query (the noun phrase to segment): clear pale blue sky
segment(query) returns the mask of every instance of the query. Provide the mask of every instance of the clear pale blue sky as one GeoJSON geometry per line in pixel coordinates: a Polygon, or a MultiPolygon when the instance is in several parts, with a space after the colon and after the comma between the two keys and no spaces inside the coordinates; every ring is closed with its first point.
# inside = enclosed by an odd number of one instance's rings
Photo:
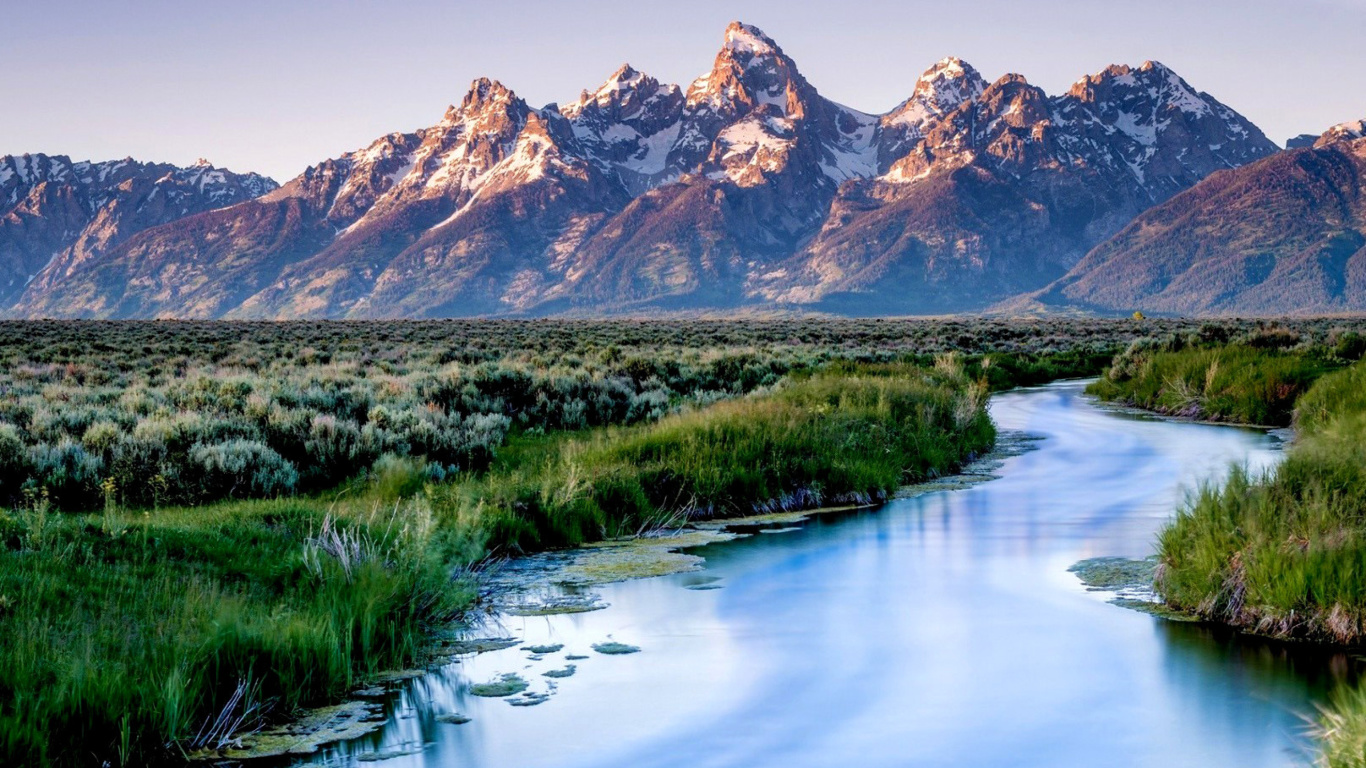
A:
{"type": "Polygon", "coordinates": [[[1033,0],[846,0],[830,3],[696,0],[665,4],[611,0],[443,2],[411,0],[325,2],[294,0],[140,0],[4,0],[5,31],[0,49],[0,153],[48,152],[86,159],[135,158],[189,163],[201,156],[236,170],[258,170],[285,181],[313,162],[364,146],[382,133],[433,124],[478,75],[497,77],[535,106],[571,100],[626,61],[663,80],[685,84],[708,69],[727,23],[736,18],[763,28],[795,58],[806,77],[826,96],[864,111],[883,112],[907,96],[920,72],[946,54],[963,57],[990,79],[1015,70],[1053,94],[1108,64],[1160,60],[1257,123],[1276,141],[1366,115],[1366,0],[1033,0]]]}

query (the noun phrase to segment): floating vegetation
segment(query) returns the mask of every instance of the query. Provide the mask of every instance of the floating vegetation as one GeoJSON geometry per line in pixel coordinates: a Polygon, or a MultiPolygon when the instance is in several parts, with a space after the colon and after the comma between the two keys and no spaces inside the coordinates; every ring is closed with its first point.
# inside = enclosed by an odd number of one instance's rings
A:
{"type": "Polygon", "coordinates": [[[592,645],[592,649],[598,653],[608,655],[623,655],[636,653],[640,651],[640,648],[632,645],[612,641],[592,645]]]}
{"type": "Polygon", "coordinates": [[[444,650],[455,655],[477,654],[505,649],[517,646],[522,642],[516,638],[506,637],[499,638],[483,638],[447,641],[444,650]]]}
{"type": "Polygon", "coordinates": [[[548,645],[539,645],[523,646],[522,650],[530,653],[534,655],[543,655],[556,653],[560,651],[564,648],[563,644],[550,644],[548,645]]]}
{"type": "Polygon", "coordinates": [[[528,682],[520,676],[514,673],[506,673],[497,680],[479,684],[475,684],[470,687],[470,693],[475,696],[497,698],[511,696],[525,691],[529,686],[528,682]]]}
{"type": "Polygon", "coordinates": [[[659,536],[603,542],[583,547],[574,562],[563,569],[562,576],[564,581],[594,584],[599,584],[699,570],[704,562],[702,557],[683,553],[678,550],[734,539],[737,535],[720,531],[698,530],[685,530],[659,536]]]}
{"type": "Polygon", "coordinates": [[[461,725],[469,722],[473,719],[460,713],[449,713],[440,715],[434,719],[440,723],[456,725],[461,725]]]}
{"type": "Polygon", "coordinates": [[[1111,604],[1174,621],[1198,621],[1195,617],[1172,608],[1160,600],[1153,589],[1157,558],[1154,556],[1140,560],[1117,557],[1102,557],[1080,561],[1069,568],[1090,591],[1100,591],[1114,593],[1111,604]]]}
{"type": "MultiPolygon", "coordinates": [[[[546,677],[556,679],[568,678],[574,675],[576,671],[576,665],[569,664],[561,669],[551,670],[541,673],[546,677]]],[[[584,657],[572,657],[575,658],[586,658],[584,657]]]]}
{"type": "Polygon", "coordinates": [[[1153,582],[1157,561],[1155,557],[1138,560],[1116,557],[1102,557],[1080,561],[1069,568],[1090,590],[1118,592],[1122,590],[1143,589],[1151,589],[1153,582]]]}
{"type": "Polygon", "coordinates": [[[590,656],[585,655],[568,654],[564,658],[569,661],[587,660],[590,656]]]}
{"type": "Polygon", "coordinates": [[[376,703],[352,701],[337,705],[311,710],[290,723],[243,735],[226,749],[191,754],[191,759],[206,760],[225,758],[238,760],[287,755],[301,755],[314,753],[327,744],[359,738],[379,730],[384,722],[381,709],[376,703]]]}
{"type": "Polygon", "coordinates": [[[539,705],[550,699],[550,693],[526,693],[518,697],[507,699],[508,704],[515,707],[529,707],[539,705]]]}
{"type": "Polygon", "coordinates": [[[607,605],[599,601],[596,595],[568,595],[538,603],[521,603],[505,608],[503,612],[513,616],[530,617],[582,613],[605,609],[607,605]]]}

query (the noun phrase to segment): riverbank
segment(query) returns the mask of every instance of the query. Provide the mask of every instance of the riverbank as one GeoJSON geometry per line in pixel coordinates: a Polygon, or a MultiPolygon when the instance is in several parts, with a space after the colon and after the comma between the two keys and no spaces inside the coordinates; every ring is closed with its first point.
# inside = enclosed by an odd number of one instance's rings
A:
{"type": "MultiPolygon", "coordinates": [[[[996,479],[962,488],[954,478],[936,479],[953,492],[906,493],[876,508],[816,514],[796,526],[786,514],[722,525],[751,534],[678,553],[706,557],[701,570],[566,589],[567,594],[592,593],[598,609],[568,615],[534,610],[557,591],[534,587],[507,612],[496,605],[481,630],[522,645],[468,657],[399,687],[387,702],[382,732],[324,750],[308,764],[361,766],[381,755],[410,754],[387,761],[395,768],[448,764],[479,768],[632,765],[671,768],[720,760],[767,768],[820,768],[857,753],[869,765],[1083,764],[1097,754],[1113,754],[1119,765],[1237,765],[1249,768],[1285,768],[1310,747],[1298,715],[1322,701],[1337,664],[1190,624],[1154,624],[1144,615],[1118,610],[1078,588],[1066,565],[1094,554],[1142,557],[1187,484],[1222,475],[1231,461],[1266,467],[1280,459],[1276,443],[1258,431],[1120,416],[1095,407],[1080,383],[1069,382],[993,395],[989,409],[1005,444],[1014,429],[1035,435],[1028,452],[1006,460],[996,479]],[[520,674],[531,693],[550,697],[532,708],[475,695],[476,686],[520,674]],[[591,647],[611,641],[638,647],[640,653],[605,657],[591,647]],[[571,678],[554,678],[567,664],[578,665],[571,678]]],[[[549,560],[585,554],[571,549],[550,554],[549,560]]],[[[547,556],[537,555],[507,565],[532,565],[547,556]]]]}
{"type": "MultiPolygon", "coordinates": [[[[1327,350],[1272,352],[1226,348],[1173,350],[1123,355],[1094,389],[1102,397],[1119,397],[1153,406],[1174,402],[1193,390],[1190,380],[1208,382],[1193,403],[1236,420],[1270,417],[1282,424],[1294,423],[1296,438],[1283,464],[1264,476],[1236,467],[1224,485],[1203,485],[1160,535],[1154,586],[1164,603],[1177,612],[1258,635],[1352,647],[1366,643],[1366,517],[1366,361],[1341,370],[1346,361],[1327,350]],[[1231,376],[1224,364],[1238,362],[1231,376]]],[[[1366,762],[1366,695],[1357,689],[1342,689],[1318,721],[1324,766],[1359,766],[1366,762]]]]}
{"type": "Polygon", "coordinates": [[[985,412],[987,386],[968,377],[959,362],[947,357],[939,366],[854,366],[799,377],[772,392],[670,416],[652,424],[514,441],[487,471],[458,482],[429,485],[420,462],[394,459],[333,495],[128,513],[112,505],[103,515],[58,515],[41,495],[2,519],[7,552],[0,565],[5,622],[0,627],[0,678],[14,703],[0,711],[0,749],[9,760],[29,764],[86,764],[91,753],[117,766],[174,763],[186,753],[223,748],[235,733],[345,695],[386,670],[418,666],[428,654],[427,637],[474,603],[471,581],[458,574],[487,557],[599,540],[703,518],[886,498],[905,483],[945,473],[990,447],[995,433],[985,412]]]}

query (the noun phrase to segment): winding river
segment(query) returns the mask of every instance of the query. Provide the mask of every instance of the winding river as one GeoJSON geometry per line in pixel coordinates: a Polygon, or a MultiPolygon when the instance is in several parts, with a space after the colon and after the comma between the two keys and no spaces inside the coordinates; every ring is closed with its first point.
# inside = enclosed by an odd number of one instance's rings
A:
{"type": "Polygon", "coordinates": [[[996,395],[990,407],[1000,428],[1038,436],[1033,450],[1005,460],[996,481],[895,501],[877,510],[813,519],[799,528],[705,546],[706,571],[612,584],[598,589],[609,608],[588,613],[503,619],[497,630],[532,644],[564,644],[564,650],[535,659],[518,647],[473,656],[410,683],[392,704],[382,732],[314,757],[315,763],[413,768],[665,767],[1000,766],[1239,766],[1305,765],[1310,759],[1305,719],[1335,680],[1350,674],[1348,661],[1169,621],[1109,604],[1104,593],[1088,592],[1067,569],[1078,560],[1101,556],[1145,557],[1186,488],[1221,476],[1233,462],[1260,469],[1278,460],[1278,441],[1261,431],[1142,418],[1100,408],[1082,394],[1082,384],[1070,382],[996,395]],[[551,698],[528,708],[469,694],[469,685],[517,672],[551,698]],[[640,647],[640,653],[608,656],[589,649],[608,639],[640,647]],[[573,663],[575,673],[559,680],[541,674],[573,663]],[[437,719],[454,711],[472,719],[456,726],[437,719]]]}

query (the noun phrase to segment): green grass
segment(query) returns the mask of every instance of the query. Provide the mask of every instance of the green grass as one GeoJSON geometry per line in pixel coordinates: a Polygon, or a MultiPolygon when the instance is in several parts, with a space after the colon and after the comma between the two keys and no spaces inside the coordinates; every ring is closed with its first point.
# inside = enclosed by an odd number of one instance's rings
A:
{"type": "Polygon", "coordinates": [[[1300,419],[1300,436],[1282,465],[1261,479],[1238,469],[1222,487],[1204,487],[1159,538],[1162,566],[1159,588],[1167,602],[1206,617],[1267,634],[1360,644],[1366,637],[1366,451],[1366,411],[1356,409],[1360,394],[1342,383],[1362,380],[1361,366],[1328,376],[1305,397],[1305,403],[1329,409],[1300,419]]]}
{"type": "MultiPolygon", "coordinates": [[[[1366,362],[1323,377],[1299,400],[1296,410],[1297,439],[1283,463],[1261,478],[1237,468],[1222,486],[1204,486],[1160,535],[1157,589],[1170,606],[1199,617],[1265,635],[1357,646],[1366,641],[1366,362]]],[[[1338,692],[1320,720],[1321,765],[1366,766],[1366,691],[1346,689],[1338,692]]]]}
{"type": "Polygon", "coordinates": [[[420,654],[423,626],[449,616],[471,595],[433,554],[431,515],[421,500],[392,501],[375,494],[334,505],[320,499],[241,502],[132,515],[58,516],[38,504],[0,517],[6,551],[0,553],[0,590],[5,608],[0,630],[0,759],[7,764],[98,764],[97,757],[121,766],[163,762],[225,734],[205,732],[205,722],[226,708],[240,686],[245,696],[228,715],[249,725],[268,705],[275,716],[346,693],[366,674],[411,664],[420,654]]]}
{"type": "Polygon", "coordinates": [[[1366,768],[1366,687],[1341,687],[1335,691],[1328,706],[1323,711],[1313,731],[1323,748],[1316,763],[1324,768],[1366,768]]]}
{"type": "Polygon", "coordinates": [[[1103,377],[1091,385],[1087,391],[1105,400],[1123,403],[1166,414],[1198,419],[1273,426],[1288,426],[1296,402],[1322,374],[1341,366],[1317,350],[1280,350],[1237,344],[1217,347],[1197,346],[1172,349],[1135,347],[1118,357],[1103,377]]]}
{"type": "Polygon", "coordinates": [[[951,469],[994,444],[994,428],[985,412],[986,386],[968,380],[956,363],[945,362],[938,371],[905,366],[864,367],[854,372],[815,374],[795,381],[772,395],[722,402],[703,410],[675,414],[649,426],[607,429],[550,440],[511,444],[500,461],[480,479],[435,489],[433,504],[452,529],[485,536],[476,545],[501,552],[573,545],[697,519],[882,500],[898,487],[951,469]]]}
{"type": "Polygon", "coordinates": [[[969,380],[957,358],[945,357],[931,370],[905,365],[856,367],[801,376],[773,391],[674,414],[652,424],[516,438],[487,472],[423,488],[424,471],[417,460],[386,460],[367,478],[326,496],[223,502],[207,506],[126,512],[111,504],[104,514],[59,514],[37,493],[26,506],[0,515],[0,764],[145,765],[177,762],[181,753],[222,739],[227,728],[210,726],[217,717],[247,725],[342,696],[371,674],[419,662],[429,631],[470,603],[470,587],[451,576],[492,552],[513,553],[581,543],[706,517],[885,497],[902,484],[947,471],[993,443],[994,430],[985,410],[987,385],[969,380]]]}

